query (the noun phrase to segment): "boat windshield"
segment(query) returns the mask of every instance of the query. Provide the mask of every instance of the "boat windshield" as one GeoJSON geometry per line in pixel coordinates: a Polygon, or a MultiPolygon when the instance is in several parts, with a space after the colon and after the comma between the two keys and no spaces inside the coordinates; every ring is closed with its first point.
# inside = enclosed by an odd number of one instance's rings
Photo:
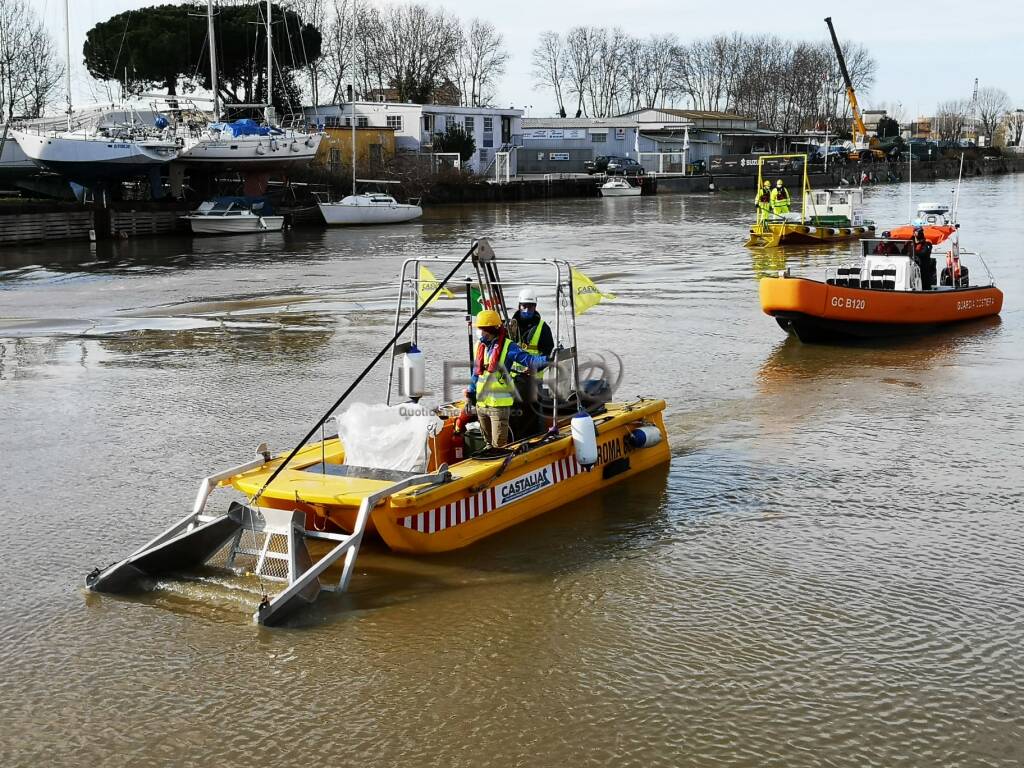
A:
{"type": "Polygon", "coordinates": [[[877,255],[910,255],[912,252],[912,241],[906,240],[882,239],[865,239],[861,241],[864,256],[877,255]]]}

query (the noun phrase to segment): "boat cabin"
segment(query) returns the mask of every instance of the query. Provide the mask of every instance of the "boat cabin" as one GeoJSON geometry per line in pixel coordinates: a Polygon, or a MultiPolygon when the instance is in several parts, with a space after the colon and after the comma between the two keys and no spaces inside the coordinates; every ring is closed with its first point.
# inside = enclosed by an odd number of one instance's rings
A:
{"type": "Polygon", "coordinates": [[[827,277],[828,284],[844,287],[852,287],[899,291],[922,290],[922,284],[920,268],[913,259],[913,242],[906,240],[882,239],[866,239],[861,241],[863,260],[861,264],[845,265],[837,267],[835,277],[827,277]]]}
{"type": "Polygon", "coordinates": [[[915,225],[928,226],[951,226],[950,211],[950,207],[932,202],[920,203],[917,208],[917,214],[913,223],[915,225]]]}
{"type": "Polygon", "coordinates": [[[804,198],[804,214],[806,218],[822,225],[832,224],[838,226],[862,226],[866,223],[863,214],[863,190],[857,187],[834,189],[806,190],[804,198]]]}

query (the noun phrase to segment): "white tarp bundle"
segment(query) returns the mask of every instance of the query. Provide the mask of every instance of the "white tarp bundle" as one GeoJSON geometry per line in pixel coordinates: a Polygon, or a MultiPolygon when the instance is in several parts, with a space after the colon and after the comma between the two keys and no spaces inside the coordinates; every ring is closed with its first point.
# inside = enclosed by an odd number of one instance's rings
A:
{"type": "Polygon", "coordinates": [[[429,409],[410,403],[394,406],[358,403],[351,406],[336,418],[340,439],[345,449],[345,465],[424,473],[427,469],[429,456],[428,437],[440,429],[442,423],[429,409]]]}

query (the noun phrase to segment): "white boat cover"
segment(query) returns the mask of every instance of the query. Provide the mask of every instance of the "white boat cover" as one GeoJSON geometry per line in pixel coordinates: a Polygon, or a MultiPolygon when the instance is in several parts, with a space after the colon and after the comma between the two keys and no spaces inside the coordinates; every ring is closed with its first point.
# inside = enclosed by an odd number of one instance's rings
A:
{"type": "Polygon", "coordinates": [[[411,403],[395,405],[355,403],[336,418],[340,438],[345,450],[345,465],[416,472],[426,472],[429,456],[428,437],[443,425],[429,408],[411,403]]]}

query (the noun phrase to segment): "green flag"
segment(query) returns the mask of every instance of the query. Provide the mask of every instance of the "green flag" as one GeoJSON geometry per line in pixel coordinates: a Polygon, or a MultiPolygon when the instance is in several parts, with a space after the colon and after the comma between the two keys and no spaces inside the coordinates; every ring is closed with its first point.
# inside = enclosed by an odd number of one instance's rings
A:
{"type": "Polygon", "coordinates": [[[485,309],[483,302],[482,293],[478,287],[474,286],[470,286],[469,291],[469,310],[471,315],[475,317],[477,314],[485,309]]]}

